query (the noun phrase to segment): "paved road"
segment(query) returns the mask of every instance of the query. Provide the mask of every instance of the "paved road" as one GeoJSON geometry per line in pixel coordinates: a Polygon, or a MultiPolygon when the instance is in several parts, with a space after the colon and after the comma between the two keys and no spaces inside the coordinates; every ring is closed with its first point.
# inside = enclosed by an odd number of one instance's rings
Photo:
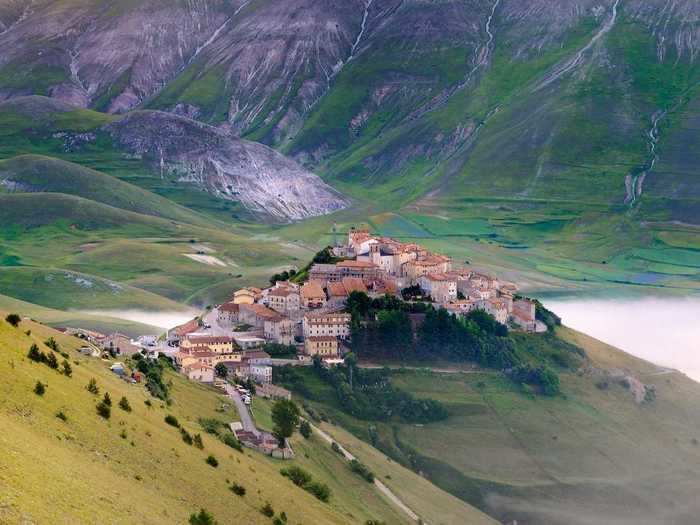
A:
{"type": "Polygon", "coordinates": [[[229,397],[233,400],[235,404],[240,417],[243,430],[253,433],[257,436],[261,436],[261,432],[256,427],[247,405],[243,401],[237,390],[230,384],[224,385],[224,389],[229,397]]]}
{"type": "MultiPolygon", "coordinates": [[[[387,498],[415,522],[419,522],[420,517],[409,507],[388,487],[377,478],[375,478],[374,483],[378,490],[384,494],[387,498]]],[[[314,431],[323,439],[329,443],[329,444],[336,443],[346,460],[351,461],[357,458],[338,443],[327,433],[309,422],[314,431]]],[[[428,525],[426,521],[421,521],[426,525],[428,525]]]]}

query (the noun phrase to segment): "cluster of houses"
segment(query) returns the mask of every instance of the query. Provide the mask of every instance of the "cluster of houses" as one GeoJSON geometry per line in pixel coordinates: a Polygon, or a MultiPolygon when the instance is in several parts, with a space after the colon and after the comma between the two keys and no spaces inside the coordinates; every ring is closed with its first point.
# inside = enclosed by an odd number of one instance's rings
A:
{"type": "Polygon", "coordinates": [[[351,316],[343,311],[350,293],[362,292],[373,298],[388,295],[400,296],[403,290],[411,290],[417,299],[428,300],[460,317],[480,308],[492,315],[500,322],[531,332],[546,331],[546,326],[536,319],[534,301],[517,298],[515,285],[468,268],[453,268],[450,257],[431,252],[419,245],[371,235],[367,230],[353,229],[349,232],[346,246],[333,248],[337,262],[330,264],[313,264],[309,270],[309,279],[302,284],[280,280],[266,289],[247,287],[236,291],[229,301],[216,308],[216,322],[228,335],[213,336],[200,333],[201,328],[196,319],[170,331],[169,336],[180,347],[174,359],[184,374],[197,381],[210,382],[215,380],[214,367],[222,362],[232,375],[265,384],[270,383],[272,360],[262,348],[269,343],[287,346],[303,358],[317,356],[330,363],[339,362],[344,352],[343,344],[350,336],[351,316]]]}

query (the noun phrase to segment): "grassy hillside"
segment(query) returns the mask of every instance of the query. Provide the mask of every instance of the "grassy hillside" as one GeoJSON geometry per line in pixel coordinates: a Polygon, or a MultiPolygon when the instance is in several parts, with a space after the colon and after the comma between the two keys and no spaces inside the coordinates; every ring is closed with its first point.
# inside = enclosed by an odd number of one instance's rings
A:
{"type": "MultiPolygon", "coordinates": [[[[339,411],[335,405],[316,401],[309,404],[342,427],[420,473],[445,490],[502,521],[530,524],[640,523],[649,524],[664,522],[691,523],[698,506],[694,494],[695,472],[700,464],[700,408],[700,386],[680,373],[662,369],[564,327],[558,335],[584,349],[589,359],[577,372],[560,372],[562,395],[551,398],[532,395],[494,372],[444,373],[402,370],[392,374],[392,384],[424,397],[441,401],[449,411],[448,420],[424,425],[413,425],[396,422],[369,422],[355,419],[339,411]],[[654,388],[655,394],[639,404],[630,388],[637,381],[654,388]]],[[[334,392],[328,392],[317,399],[334,399],[334,392]]],[[[312,392],[323,386],[311,384],[312,392]]]]}
{"type": "Polygon", "coordinates": [[[205,219],[197,214],[170,201],[138,187],[102,173],[79,165],[54,158],[35,155],[24,155],[0,161],[0,179],[10,180],[18,186],[14,191],[64,193],[109,205],[113,207],[146,215],[156,216],[199,225],[206,225],[205,219]]]}
{"type": "MultiPolygon", "coordinates": [[[[256,453],[235,451],[202,430],[197,422],[200,417],[231,421],[237,418],[230,404],[213,389],[189,382],[176,375],[167,374],[172,384],[172,404],[168,406],[149,396],[141,385],[127,384],[108,371],[109,363],[81,356],[73,350],[80,342],[26,320],[17,329],[4,322],[0,322],[0,422],[4,430],[0,442],[5,452],[0,460],[0,518],[4,523],[53,521],[58,514],[72,523],[186,523],[190,514],[204,507],[221,523],[272,523],[258,510],[268,501],[279,515],[284,510],[291,523],[351,524],[360,522],[361,517],[348,515],[348,509],[379,519],[400,523],[392,509],[372,492],[334,491],[330,503],[325,505],[278,474],[280,465],[256,453]],[[70,378],[25,357],[32,342],[49,351],[42,343],[51,335],[70,356],[73,372],[70,378]],[[163,422],[166,414],[173,414],[189,432],[203,434],[204,450],[183,443],[179,431],[163,422]],[[114,404],[108,421],[97,415],[95,406],[105,392],[109,392],[114,404]],[[92,377],[96,379],[101,393],[95,397],[84,388],[92,377]],[[235,482],[247,488],[245,496],[237,496],[228,488],[235,482]],[[116,405],[123,395],[128,399],[133,411],[125,412],[116,405]],[[32,392],[38,380],[47,386],[43,397],[32,392]],[[220,461],[216,469],[204,462],[210,453],[220,461]],[[66,420],[55,416],[61,411],[66,420]]],[[[321,481],[331,481],[333,471],[343,468],[339,460],[309,443],[304,450],[310,458],[321,457],[326,469],[314,472],[321,481]]],[[[365,482],[348,479],[351,487],[365,482]]]]}

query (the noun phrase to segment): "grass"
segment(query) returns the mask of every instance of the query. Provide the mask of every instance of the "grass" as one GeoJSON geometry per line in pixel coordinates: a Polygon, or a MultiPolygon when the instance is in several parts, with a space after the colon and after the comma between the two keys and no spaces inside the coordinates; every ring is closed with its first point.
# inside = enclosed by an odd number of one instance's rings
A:
{"type": "MultiPolygon", "coordinates": [[[[268,523],[257,510],[268,500],[278,512],[285,511],[291,522],[341,524],[357,523],[355,519],[341,513],[338,508],[362,509],[362,502],[351,493],[338,490],[333,496],[338,504],[325,505],[280,477],[278,464],[258,454],[236,452],[207,434],[204,438],[204,451],[183,443],[179,432],[163,422],[165,413],[172,413],[190,433],[200,432],[197,421],[201,417],[235,420],[236,416],[231,404],[211,388],[186,381],[180,376],[168,373],[168,380],[172,382],[173,404],[165,410],[156,399],[150,408],[143,403],[150,398],[142,386],[127,384],[108,371],[109,363],[81,356],[75,350],[80,342],[33,322],[23,321],[18,329],[0,322],[0,395],[0,423],[5,430],[0,438],[3,449],[3,476],[0,480],[0,498],[3,520],[13,522],[21,518],[49,522],[58,514],[74,522],[185,523],[190,514],[204,507],[221,523],[268,523]],[[32,364],[24,357],[32,341],[40,345],[52,335],[75,363],[72,378],[68,378],[40,364],[32,364]],[[84,387],[94,376],[102,392],[109,392],[113,399],[128,398],[133,411],[112,410],[110,421],[99,419],[94,406],[100,399],[89,394],[84,387]],[[244,498],[233,495],[228,488],[233,480],[247,488],[244,498]],[[31,392],[37,380],[48,385],[42,398],[31,392]],[[213,469],[204,462],[210,454],[219,460],[219,468],[213,469]],[[134,505],[131,497],[136,487],[140,493],[139,503],[134,505]],[[45,490],[49,487],[60,487],[61,491],[45,490]],[[56,417],[60,411],[66,419],[56,417]]],[[[394,515],[384,502],[375,497],[372,508],[377,519],[390,520],[394,515]]],[[[327,473],[318,471],[319,480],[325,481],[327,473]]],[[[323,454],[311,446],[310,455],[323,454]]]]}
{"type": "MultiPolygon", "coordinates": [[[[338,412],[331,404],[311,403],[344,428],[403,463],[421,471],[430,480],[443,489],[503,521],[515,518],[526,523],[560,523],[561,516],[570,516],[585,506],[587,514],[602,523],[626,518],[662,522],[662,503],[668,496],[683,505],[693,505],[691,466],[700,464],[700,450],[694,443],[700,433],[698,422],[700,386],[677,372],[661,373],[659,368],[565,327],[558,332],[563,339],[584,348],[592,365],[598,369],[625,370],[645,383],[654,385],[658,396],[653,403],[637,405],[630,392],[615,382],[605,391],[595,386],[602,376],[589,372],[561,374],[563,395],[555,398],[534,397],[498,375],[482,373],[449,374],[409,371],[393,374],[392,382],[418,396],[432,397],[445,403],[451,416],[446,421],[425,425],[361,422],[338,412]],[[646,479],[663,480],[672,485],[646,484],[646,479]]],[[[383,470],[362,458],[376,473],[383,470]]],[[[683,509],[675,514],[683,522],[683,509]]]]}
{"type": "Polygon", "coordinates": [[[158,216],[193,224],[206,225],[205,219],[189,210],[179,206],[168,200],[138,187],[97,171],[54,158],[35,155],[26,155],[0,161],[0,177],[29,187],[29,191],[36,191],[68,194],[104,204],[120,209],[151,216],[158,216]]]}

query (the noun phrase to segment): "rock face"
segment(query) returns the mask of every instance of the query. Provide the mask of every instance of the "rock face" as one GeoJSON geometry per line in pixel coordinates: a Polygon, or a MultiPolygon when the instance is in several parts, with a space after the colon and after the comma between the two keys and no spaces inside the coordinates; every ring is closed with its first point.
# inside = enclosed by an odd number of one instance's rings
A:
{"type": "Polygon", "coordinates": [[[345,207],[349,202],[315,175],[304,169],[292,160],[264,145],[236,138],[229,132],[183,117],[156,111],[134,111],[104,128],[111,136],[116,146],[130,155],[142,157],[165,178],[174,178],[215,194],[221,198],[239,201],[252,213],[279,221],[296,220],[329,213],[345,207]]]}

